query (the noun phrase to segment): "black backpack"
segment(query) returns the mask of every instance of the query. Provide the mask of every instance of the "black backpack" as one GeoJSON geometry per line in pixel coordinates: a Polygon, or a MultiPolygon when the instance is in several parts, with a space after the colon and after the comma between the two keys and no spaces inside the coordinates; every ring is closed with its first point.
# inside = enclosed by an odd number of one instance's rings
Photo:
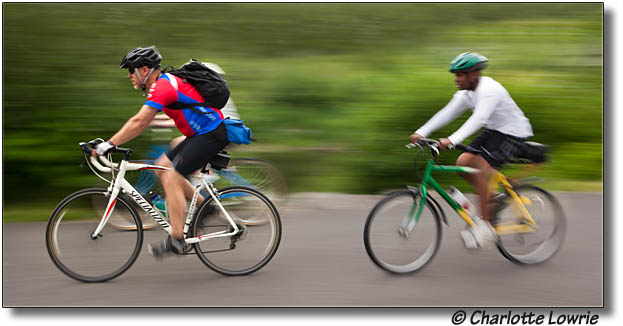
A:
{"type": "Polygon", "coordinates": [[[202,103],[190,103],[174,102],[166,107],[176,110],[189,109],[201,114],[209,114],[195,109],[196,106],[205,106],[215,108],[220,110],[225,106],[230,96],[230,91],[226,81],[222,78],[220,74],[212,70],[205,65],[194,59],[190,59],[192,60],[176,70],[167,72],[181,78],[186,82],[188,82],[198,89],[204,100],[202,103]]]}

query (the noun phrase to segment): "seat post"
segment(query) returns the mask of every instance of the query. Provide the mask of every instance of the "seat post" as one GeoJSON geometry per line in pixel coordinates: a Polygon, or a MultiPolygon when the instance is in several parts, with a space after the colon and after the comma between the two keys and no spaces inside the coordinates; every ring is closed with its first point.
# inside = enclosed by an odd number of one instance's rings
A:
{"type": "Polygon", "coordinates": [[[205,166],[200,170],[200,173],[203,174],[209,173],[210,163],[211,162],[207,162],[205,166]]]}

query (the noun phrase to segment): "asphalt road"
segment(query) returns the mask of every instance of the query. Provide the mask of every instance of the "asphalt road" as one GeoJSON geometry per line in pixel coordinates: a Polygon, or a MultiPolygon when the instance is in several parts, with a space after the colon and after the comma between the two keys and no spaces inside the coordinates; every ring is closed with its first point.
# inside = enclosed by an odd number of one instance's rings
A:
{"type": "MultiPolygon", "coordinates": [[[[443,204],[449,219],[450,227],[444,227],[442,245],[435,259],[417,274],[392,275],[376,267],[367,256],[363,244],[363,226],[368,213],[381,197],[337,194],[296,194],[282,211],[283,235],[280,248],[271,262],[261,270],[249,276],[227,277],[211,271],[194,255],[170,258],[159,263],[147,254],[145,244],[137,261],[126,273],[106,283],[86,284],[71,279],[57,269],[48,256],[44,241],[45,223],[3,224],[3,306],[8,307],[213,307],[223,306],[244,307],[469,307],[598,307],[604,304],[603,228],[602,193],[556,193],[567,214],[567,237],[560,252],[546,263],[535,266],[518,266],[508,261],[494,249],[483,250],[475,254],[467,251],[459,240],[459,233],[464,227],[464,223],[443,204]]],[[[146,231],[145,243],[156,241],[164,236],[161,231],[146,231]]]]}

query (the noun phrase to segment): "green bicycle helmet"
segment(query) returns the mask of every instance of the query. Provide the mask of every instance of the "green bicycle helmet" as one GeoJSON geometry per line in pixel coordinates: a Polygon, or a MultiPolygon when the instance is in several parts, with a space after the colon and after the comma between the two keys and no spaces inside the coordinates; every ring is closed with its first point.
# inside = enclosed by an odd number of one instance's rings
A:
{"type": "Polygon", "coordinates": [[[488,59],[484,56],[477,53],[467,52],[461,54],[454,58],[450,64],[449,70],[453,73],[460,72],[467,72],[485,69],[488,65],[488,59]]]}

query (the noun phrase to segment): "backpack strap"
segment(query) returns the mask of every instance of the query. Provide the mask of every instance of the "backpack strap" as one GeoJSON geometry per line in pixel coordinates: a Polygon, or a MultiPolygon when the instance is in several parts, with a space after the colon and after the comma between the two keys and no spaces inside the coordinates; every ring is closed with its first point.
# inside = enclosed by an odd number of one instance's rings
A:
{"type": "MultiPolygon", "coordinates": [[[[199,114],[210,114],[210,112],[203,112],[195,108],[195,106],[207,106],[207,103],[187,103],[175,102],[167,106],[169,108],[175,110],[190,109],[195,112],[199,114]]],[[[177,80],[174,75],[173,75],[169,73],[165,73],[165,74],[170,82],[171,86],[177,91],[179,91],[179,88],[177,80]]],[[[212,108],[210,108],[214,110],[216,109],[212,108]]]]}
{"type": "Polygon", "coordinates": [[[177,91],[179,90],[178,88],[178,84],[176,79],[175,76],[169,73],[165,73],[165,74],[170,82],[171,86],[177,91]]]}

